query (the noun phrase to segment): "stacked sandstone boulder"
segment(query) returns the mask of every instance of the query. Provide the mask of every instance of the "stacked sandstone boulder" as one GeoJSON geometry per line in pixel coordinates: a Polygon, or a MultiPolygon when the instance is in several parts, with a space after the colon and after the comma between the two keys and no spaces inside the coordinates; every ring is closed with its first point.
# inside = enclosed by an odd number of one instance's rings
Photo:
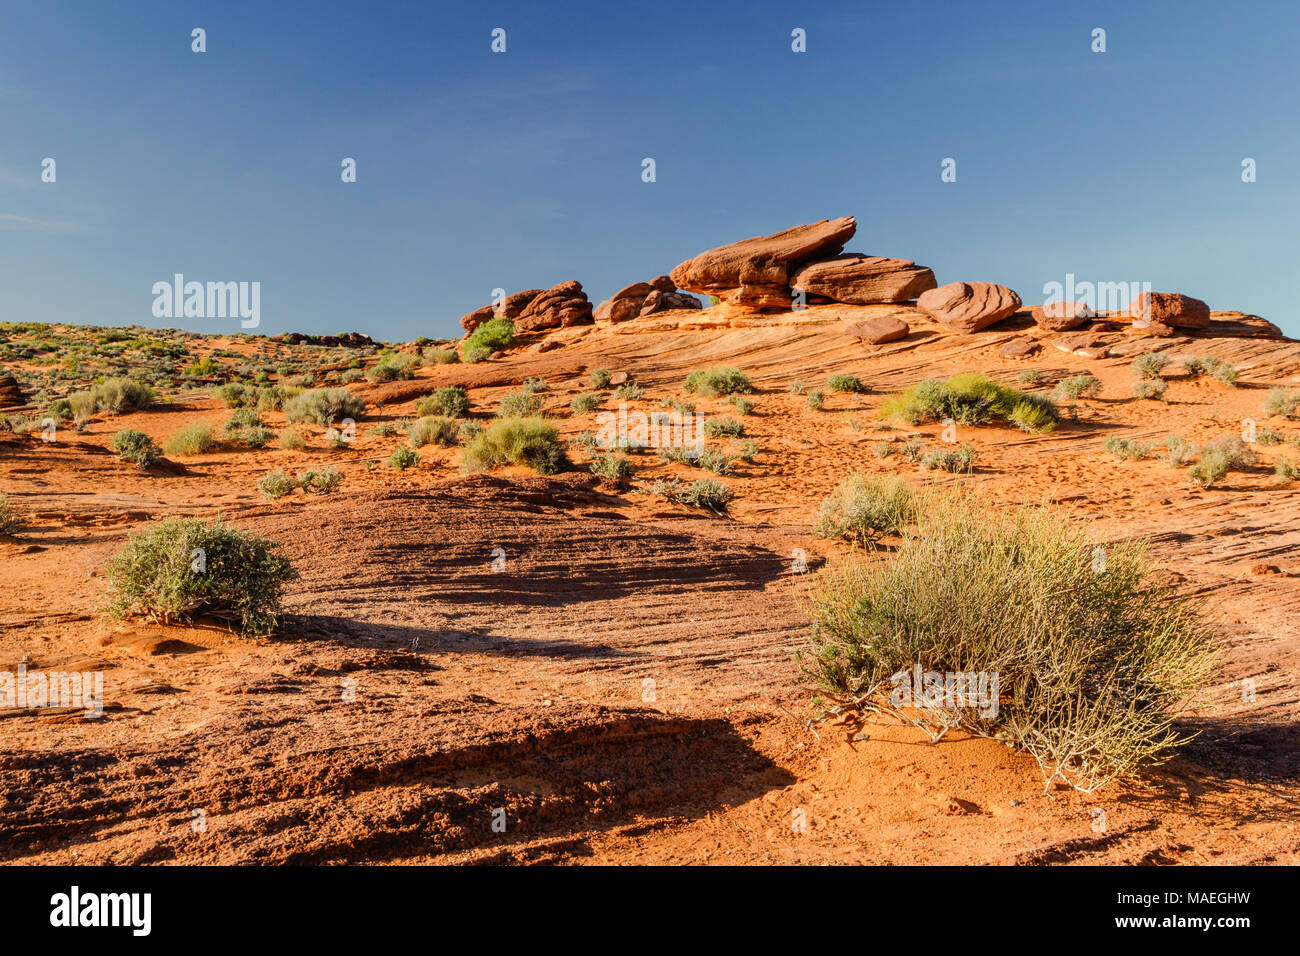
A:
{"type": "Polygon", "coordinates": [[[546,290],[538,289],[523,290],[507,296],[498,304],[484,306],[463,316],[460,321],[467,333],[471,332],[492,318],[501,317],[512,319],[516,332],[530,332],[593,323],[591,304],[579,281],[569,280],[546,290]]]}
{"type": "Polygon", "coordinates": [[[702,308],[701,300],[689,294],[678,292],[676,285],[670,276],[660,276],[647,282],[638,282],[625,287],[597,306],[593,314],[596,321],[619,322],[638,317],[675,309],[697,310],[702,308]]]}
{"type": "Polygon", "coordinates": [[[0,369],[0,409],[24,406],[26,401],[19,383],[11,373],[0,369]]]}

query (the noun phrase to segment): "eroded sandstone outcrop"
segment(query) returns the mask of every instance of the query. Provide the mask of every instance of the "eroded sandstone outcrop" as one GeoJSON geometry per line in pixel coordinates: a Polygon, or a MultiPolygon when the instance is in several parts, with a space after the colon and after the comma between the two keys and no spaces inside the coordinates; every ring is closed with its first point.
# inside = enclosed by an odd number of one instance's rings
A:
{"type": "Polygon", "coordinates": [[[917,301],[917,307],[950,330],[961,332],[976,332],[1010,316],[1020,309],[1021,301],[1018,295],[1008,287],[986,282],[954,282],[922,294],[917,301]]]}
{"type": "Polygon", "coordinates": [[[848,253],[807,264],[791,278],[792,288],[837,302],[848,304],[890,304],[911,301],[937,285],[933,271],[910,260],[848,253]]]}

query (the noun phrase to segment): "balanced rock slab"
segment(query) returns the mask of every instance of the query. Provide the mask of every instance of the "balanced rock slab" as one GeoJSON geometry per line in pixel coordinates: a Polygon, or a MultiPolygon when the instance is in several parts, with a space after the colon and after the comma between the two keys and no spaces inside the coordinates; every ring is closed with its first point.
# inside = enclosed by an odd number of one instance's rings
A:
{"type": "Polygon", "coordinates": [[[1210,309],[1204,301],[1178,293],[1145,292],[1134,299],[1129,308],[1135,327],[1142,328],[1147,323],[1158,323],[1168,326],[1190,328],[1207,328],[1210,324],[1210,309]]]}
{"type": "Polygon", "coordinates": [[[976,332],[1010,316],[1020,309],[1021,301],[1018,295],[1008,287],[986,282],[955,282],[920,294],[916,307],[952,331],[976,332]]]}
{"type": "Polygon", "coordinates": [[[793,288],[809,294],[823,296],[834,301],[849,304],[889,304],[906,302],[937,286],[933,271],[909,260],[848,253],[806,265],[793,276],[791,283],[793,288]]]}
{"type": "Polygon", "coordinates": [[[807,263],[839,255],[856,230],[856,220],[851,216],[794,227],[768,236],[751,238],[706,251],[680,264],[671,271],[670,278],[677,288],[703,294],[716,295],[724,301],[756,309],[788,309],[792,302],[790,291],[790,279],[807,263]]]}

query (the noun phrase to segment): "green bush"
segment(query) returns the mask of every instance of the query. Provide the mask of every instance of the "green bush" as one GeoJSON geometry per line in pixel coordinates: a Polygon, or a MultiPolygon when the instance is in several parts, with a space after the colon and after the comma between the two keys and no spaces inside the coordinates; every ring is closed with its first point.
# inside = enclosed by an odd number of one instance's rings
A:
{"type": "Polygon", "coordinates": [[[261,420],[256,408],[237,408],[227,421],[222,425],[221,434],[224,440],[240,443],[254,449],[265,447],[274,436],[261,420]]]}
{"type": "Polygon", "coordinates": [[[452,447],[459,443],[458,423],[454,418],[435,416],[426,416],[411,424],[408,430],[408,436],[411,447],[418,448],[428,444],[435,444],[446,447],[452,447]]]}
{"type": "Polygon", "coordinates": [[[611,373],[608,369],[602,368],[598,368],[590,371],[590,380],[592,388],[597,389],[603,389],[609,387],[612,378],[611,373]]]}
{"type": "Polygon", "coordinates": [[[686,376],[683,386],[685,392],[708,398],[713,398],[734,393],[752,393],[753,388],[749,378],[742,370],[732,367],[716,367],[710,369],[693,371],[686,376]]]}
{"type": "Polygon", "coordinates": [[[809,409],[820,411],[824,408],[825,398],[825,393],[821,390],[814,390],[807,393],[806,404],[809,409]]]}
{"type": "Polygon", "coordinates": [[[542,397],[530,391],[519,389],[505,395],[501,400],[499,415],[503,417],[528,417],[537,415],[542,405],[542,397]]]}
{"type": "Polygon", "coordinates": [[[749,399],[739,394],[732,394],[727,397],[724,402],[733,406],[739,415],[747,416],[753,413],[755,407],[755,403],[749,399]]]}
{"type": "Polygon", "coordinates": [[[955,726],[981,736],[996,737],[1035,756],[1047,777],[1091,790],[1164,759],[1186,739],[1173,730],[1173,721],[1196,693],[1206,686],[1217,663],[1213,633],[1199,605],[1160,580],[1142,540],[1126,540],[1106,545],[1104,567],[1099,571],[1088,527],[1053,507],[999,507],[969,491],[929,495],[918,510],[916,528],[885,561],[854,562],[820,576],[813,592],[812,652],[803,658],[809,675],[835,700],[907,707],[938,733],[955,726]],[[901,697],[899,681],[918,669],[931,673],[998,676],[992,704],[901,697]]]}
{"type": "Polygon", "coordinates": [[[1135,398],[1147,400],[1162,400],[1167,392],[1167,384],[1163,378],[1156,377],[1149,379],[1141,379],[1133,383],[1132,388],[1135,398]]]}
{"type": "Polygon", "coordinates": [[[291,429],[280,432],[278,442],[280,449],[293,450],[304,450],[306,446],[305,440],[301,433],[296,430],[291,429]]]}
{"type": "Polygon", "coordinates": [[[651,493],[661,496],[672,502],[708,510],[721,514],[725,512],[730,502],[734,497],[734,493],[726,484],[710,479],[701,479],[689,484],[678,479],[660,479],[655,481],[651,487],[651,493]]]}
{"type": "Polygon", "coordinates": [[[1066,378],[1057,383],[1057,398],[1075,400],[1086,397],[1095,397],[1099,394],[1102,387],[1101,381],[1091,374],[1082,374],[1066,378]]]}
{"type": "Polygon", "coordinates": [[[1165,450],[1159,457],[1172,467],[1182,467],[1189,463],[1196,454],[1196,446],[1189,441],[1178,436],[1170,436],[1166,439],[1165,450]]]}
{"type": "Polygon", "coordinates": [[[230,408],[239,408],[258,407],[262,389],[247,383],[235,381],[215,387],[209,393],[212,398],[220,401],[230,408]]]}
{"type": "Polygon", "coordinates": [[[421,416],[429,416],[462,417],[467,414],[470,408],[470,400],[465,386],[456,385],[439,388],[429,395],[416,402],[416,411],[421,416]]]}
{"type": "Polygon", "coordinates": [[[1116,461],[1139,460],[1146,458],[1155,447],[1151,444],[1138,442],[1112,434],[1104,440],[1104,450],[1115,457],[1116,461]]]}
{"type": "Polygon", "coordinates": [[[1202,488],[1209,489],[1223,480],[1231,469],[1229,456],[1226,452],[1220,451],[1203,452],[1199,461],[1189,469],[1189,477],[1192,482],[1202,488]]]}
{"type": "Polygon", "coordinates": [[[203,422],[193,422],[179,428],[165,439],[163,447],[166,454],[174,456],[191,456],[207,453],[215,449],[217,443],[213,436],[211,426],[203,422]]]}
{"type": "Polygon", "coordinates": [[[480,324],[467,338],[462,349],[462,355],[474,350],[485,350],[489,355],[493,352],[505,349],[511,344],[514,334],[514,321],[504,317],[497,317],[480,324]]]}
{"type": "Polygon", "coordinates": [[[1239,376],[1239,370],[1230,363],[1213,356],[1184,359],[1182,363],[1185,370],[1193,376],[1207,375],[1229,386],[1235,386],[1239,376]]]}
{"type": "Polygon", "coordinates": [[[623,401],[637,400],[643,398],[645,393],[643,387],[637,383],[629,381],[622,384],[616,387],[613,392],[614,398],[623,401]]]}
{"type": "Polygon", "coordinates": [[[734,459],[719,449],[710,447],[702,450],[700,454],[695,458],[693,463],[703,469],[720,475],[728,473],[731,469],[734,459]]]}
{"type": "Polygon", "coordinates": [[[263,476],[257,483],[257,490],[266,498],[275,500],[292,493],[298,484],[282,470],[274,470],[263,476]]]}
{"type": "Polygon", "coordinates": [[[576,414],[583,414],[591,412],[600,406],[603,401],[603,396],[595,392],[590,392],[578,395],[573,398],[570,403],[571,410],[576,414]]]}
{"type": "Polygon", "coordinates": [[[1022,369],[1017,376],[1017,380],[1020,384],[1031,385],[1036,384],[1040,378],[1040,374],[1038,370],[1034,369],[1022,369]]]}
{"type": "Polygon", "coordinates": [[[915,506],[911,488],[906,481],[895,478],[873,479],[862,473],[854,473],[839,484],[821,503],[812,531],[815,537],[846,540],[857,545],[869,545],[888,535],[900,534],[905,526],[911,521],[915,506]]]}
{"type": "Polygon", "coordinates": [[[962,373],[946,380],[930,379],[922,381],[889,398],[881,405],[881,417],[905,420],[913,425],[950,420],[967,425],[982,424],[1001,419],[1025,431],[1036,433],[1050,431],[1060,420],[1059,410],[1047,399],[1000,384],[979,373],[962,373]]]}
{"type": "Polygon", "coordinates": [[[1287,483],[1295,481],[1300,475],[1300,467],[1294,459],[1280,458],[1275,464],[1275,474],[1282,482],[1287,483]]]}
{"type": "Polygon", "coordinates": [[[1270,389],[1265,404],[1265,409],[1268,414],[1292,418],[1296,417],[1297,408],[1300,408],[1300,393],[1293,393],[1284,387],[1278,386],[1270,389]]]}
{"type": "Polygon", "coordinates": [[[453,349],[447,348],[428,348],[423,353],[424,360],[431,365],[450,364],[460,362],[460,355],[453,349]]]}
{"type": "Polygon", "coordinates": [[[490,358],[494,350],[485,346],[467,346],[462,349],[461,358],[462,362],[469,364],[476,364],[485,361],[490,358]]]}
{"type": "Polygon", "coordinates": [[[113,618],[140,618],[167,623],[189,619],[201,612],[227,621],[248,635],[270,634],[278,625],[283,587],[298,575],[276,543],[231,527],[219,518],[211,522],[196,518],[167,518],[131,535],[126,545],[107,563],[107,610],[113,618]]]}
{"type": "Polygon", "coordinates": [[[383,359],[365,373],[366,379],[373,383],[383,383],[401,380],[410,380],[414,378],[414,373],[410,367],[410,363],[397,360],[390,356],[383,359]]]}
{"type": "Polygon", "coordinates": [[[481,471],[508,464],[529,466],[541,474],[553,474],[568,464],[556,427],[545,419],[538,417],[502,418],[495,420],[465,446],[462,457],[463,468],[468,471],[481,471]]]}
{"type": "Polygon", "coordinates": [[[833,392],[857,394],[866,393],[869,389],[857,376],[849,374],[838,374],[828,377],[827,386],[833,392]]]}
{"type": "Polygon", "coordinates": [[[27,512],[9,499],[5,494],[0,493],[0,537],[11,537],[16,535],[26,526],[27,512]]]}
{"type": "Polygon", "coordinates": [[[632,475],[633,471],[630,463],[624,455],[610,452],[606,452],[595,456],[590,463],[589,468],[592,473],[604,479],[617,483],[625,483],[632,475]]]}
{"type": "Polygon", "coordinates": [[[362,399],[345,388],[319,388],[301,392],[285,402],[284,409],[287,421],[291,423],[313,423],[323,426],[328,426],[342,419],[358,419],[364,414],[366,406],[362,399]]]}
{"type": "Polygon", "coordinates": [[[331,466],[320,468],[311,468],[299,473],[295,482],[308,494],[315,495],[330,494],[340,486],[344,477],[341,471],[331,466]]]}
{"type": "Polygon", "coordinates": [[[1164,368],[1169,365],[1171,360],[1169,356],[1162,352],[1150,352],[1139,356],[1132,362],[1131,369],[1138,378],[1144,380],[1154,380],[1159,379],[1164,368]]]}
{"type": "Polygon", "coordinates": [[[1225,435],[1211,440],[1204,445],[1202,454],[1225,454],[1230,469],[1243,470],[1254,467],[1257,462],[1257,452],[1239,437],[1234,435],[1225,435]]]}
{"type": "Polygon", "coordinates": [[[719,418],[709,419],[704,424],[705,435],[709,437],[744,437],[744,425],[738,420],[729,416],[719,418]]]}
{"type": "Polygon", "coordinates": [[[920,464],[924,471],[941,470],[952,473],[969,473],[973,471],[973,462],[976,455],[974,448],[970,444],[963,443],[959,449],[935,449],[921,459],[920,464]]]}
{"type": "Polygon", "coordinates": [[[161,457],[161,451],[150,437],[136,430],[124,429],[115,433],[111,442],[111,447],[120,460],[131,462],[142,470],[146,469],[157,463],[161,457]]]}
{"type": "Polygon", "coordinates": [[[401,472],[417,465],[420,457],[414,450],[407,446],[398,446],[390,456],[387,463],[391,467],[401,472]]]}

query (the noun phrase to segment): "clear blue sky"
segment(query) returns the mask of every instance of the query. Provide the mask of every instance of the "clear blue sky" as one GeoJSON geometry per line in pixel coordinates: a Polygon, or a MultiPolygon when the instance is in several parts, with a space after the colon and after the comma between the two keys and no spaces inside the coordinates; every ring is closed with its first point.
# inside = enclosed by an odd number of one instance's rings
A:
{"type": "Polygon", "coordinates": [[[1007,283],[1033,303],[1050,280],[1142,281],[1264,316],[1300,336],[1286,277],[1295,274],[1300,216],[1300,3],[853,2],[816,4],[612,3],[62,3],[5,3],[0,39],[0,319],[239,330],[232,320],[154,320],[152,284],[180,272],[197,281],[261,281],[262,332],[359,330],[387,340],[459,334],[457,319],[501,287],[511,291],[579,278],[595,303],[626,283],[656,276],[704,248],[826,217],[855,214],[860,226],[852,251],[911,258],[934,268],[940,282],[974,278],[1007,283]],[[357,159],[358,183],[340,182],[341,158],[357,159]],[[207,29],[207,53],[191,53],[191,28],[207,29]],[[957,159],[957,183],[940,182],[942,158],[957,159]],[[489,52],[494,27],[507,29],[507,53],[489,52]],[[57,160],[57,183],[40,182],[42,158],[57,160]],[[1092,28],[1106,29],[1107,53],[1090,52],[1092,28]],[[1242,158],[1256,159],[1258,182],[1241,182],[1242,158]],[[657,183],[641,182],[642,158],[656,159],[657,183]],[[807,30],[807,53],[790,51],[793,28],[807,30]]]}

